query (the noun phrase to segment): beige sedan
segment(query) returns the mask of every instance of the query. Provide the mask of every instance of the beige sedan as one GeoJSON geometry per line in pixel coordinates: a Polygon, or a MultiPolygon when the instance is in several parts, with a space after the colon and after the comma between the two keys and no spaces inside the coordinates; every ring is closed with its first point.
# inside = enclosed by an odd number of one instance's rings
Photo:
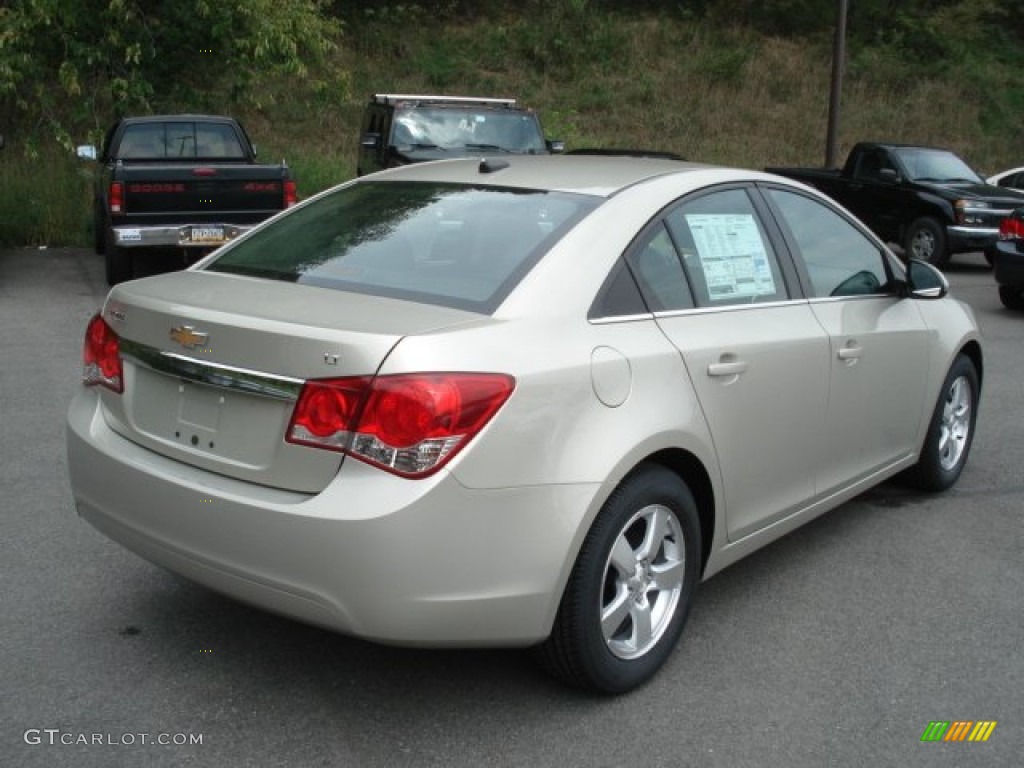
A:
{"type": "Polygon", "coordinates": [[[935,492],[955,483],[966,462],[974,430],[982,371],[981,339],[969,308],[948,296],[944,277],[923,262],[903,265],[852,216],[812,189],[771,175],[647,158],[568,156],[442,161],[375,174],[334,188],[273,219],[187,270],[115,286],[85,334],[83,386],[70,406],[67,438],[73,494],[81,517],[144,558],[234,597],[299,619],[381,642],[419,646],[536,646],[542,664],[571,683],[606,692],[625,692],[645,682],[671,654],[683,630],[699,581],[897,472],[935,492]]]}

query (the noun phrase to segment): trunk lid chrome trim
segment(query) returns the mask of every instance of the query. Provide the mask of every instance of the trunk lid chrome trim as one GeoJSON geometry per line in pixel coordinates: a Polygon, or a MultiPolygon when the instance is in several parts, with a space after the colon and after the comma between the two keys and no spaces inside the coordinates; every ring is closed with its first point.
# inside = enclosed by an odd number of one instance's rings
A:
{"type": "Polygon", "coordinates": [[[286,401],[296,401],[305,380],[263,372],[206,361],[177,353],[164,351],[154,347],[122,338],[120,342],[121,354],[134,362],[154,371],[190,381],[286,401]]]}

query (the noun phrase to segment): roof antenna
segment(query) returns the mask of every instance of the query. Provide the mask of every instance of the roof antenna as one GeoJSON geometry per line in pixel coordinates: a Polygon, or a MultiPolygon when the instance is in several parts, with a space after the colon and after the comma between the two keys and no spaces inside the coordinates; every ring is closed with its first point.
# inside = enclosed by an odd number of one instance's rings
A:
{"type": "Polygon", "coordinates": [[[482,158],[478,168],[479,173],[492,173],[503,169],[509,167],[509,162],[505,160],[490,158],[482,158]]]}

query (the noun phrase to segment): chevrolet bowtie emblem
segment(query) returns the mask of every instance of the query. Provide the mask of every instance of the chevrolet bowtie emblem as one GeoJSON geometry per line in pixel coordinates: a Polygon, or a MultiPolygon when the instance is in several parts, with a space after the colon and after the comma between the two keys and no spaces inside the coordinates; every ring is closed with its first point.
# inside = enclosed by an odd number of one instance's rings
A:
{"type": "Polygon", "coordinates": [[[210,334],[198,332],[191,326],[176,326],[171,329],[169,334],[170,338],[182,346],[189,349],[206,344],[210,334]]]}

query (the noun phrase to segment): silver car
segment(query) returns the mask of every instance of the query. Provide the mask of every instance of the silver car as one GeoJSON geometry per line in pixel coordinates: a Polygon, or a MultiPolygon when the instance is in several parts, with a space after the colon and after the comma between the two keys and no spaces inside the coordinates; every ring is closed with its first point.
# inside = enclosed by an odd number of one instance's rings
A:
{"type": "Polygon", "coordinates": [[[811,188],[772,175],[654,159],[566,156],[444,161],[386,171],[336,187],[285,212],[187,270],[117,285],[85,332],[83,385],[70,406],[67,437],[72,490],[79,514],[104,534],[151,561],[216,590],[273,611],[374,641],[415,646],[536,646],[542,665],[571,683],[606,692],[626,692],[647,680],[674,650],[701,579],[901,471],[924,490],[943,490],[957,481],[972,443],[982,374],[982,346],[973,313],[951,297],[942,274],[920,261],[904,266],[851,215],[811,188]]]}

